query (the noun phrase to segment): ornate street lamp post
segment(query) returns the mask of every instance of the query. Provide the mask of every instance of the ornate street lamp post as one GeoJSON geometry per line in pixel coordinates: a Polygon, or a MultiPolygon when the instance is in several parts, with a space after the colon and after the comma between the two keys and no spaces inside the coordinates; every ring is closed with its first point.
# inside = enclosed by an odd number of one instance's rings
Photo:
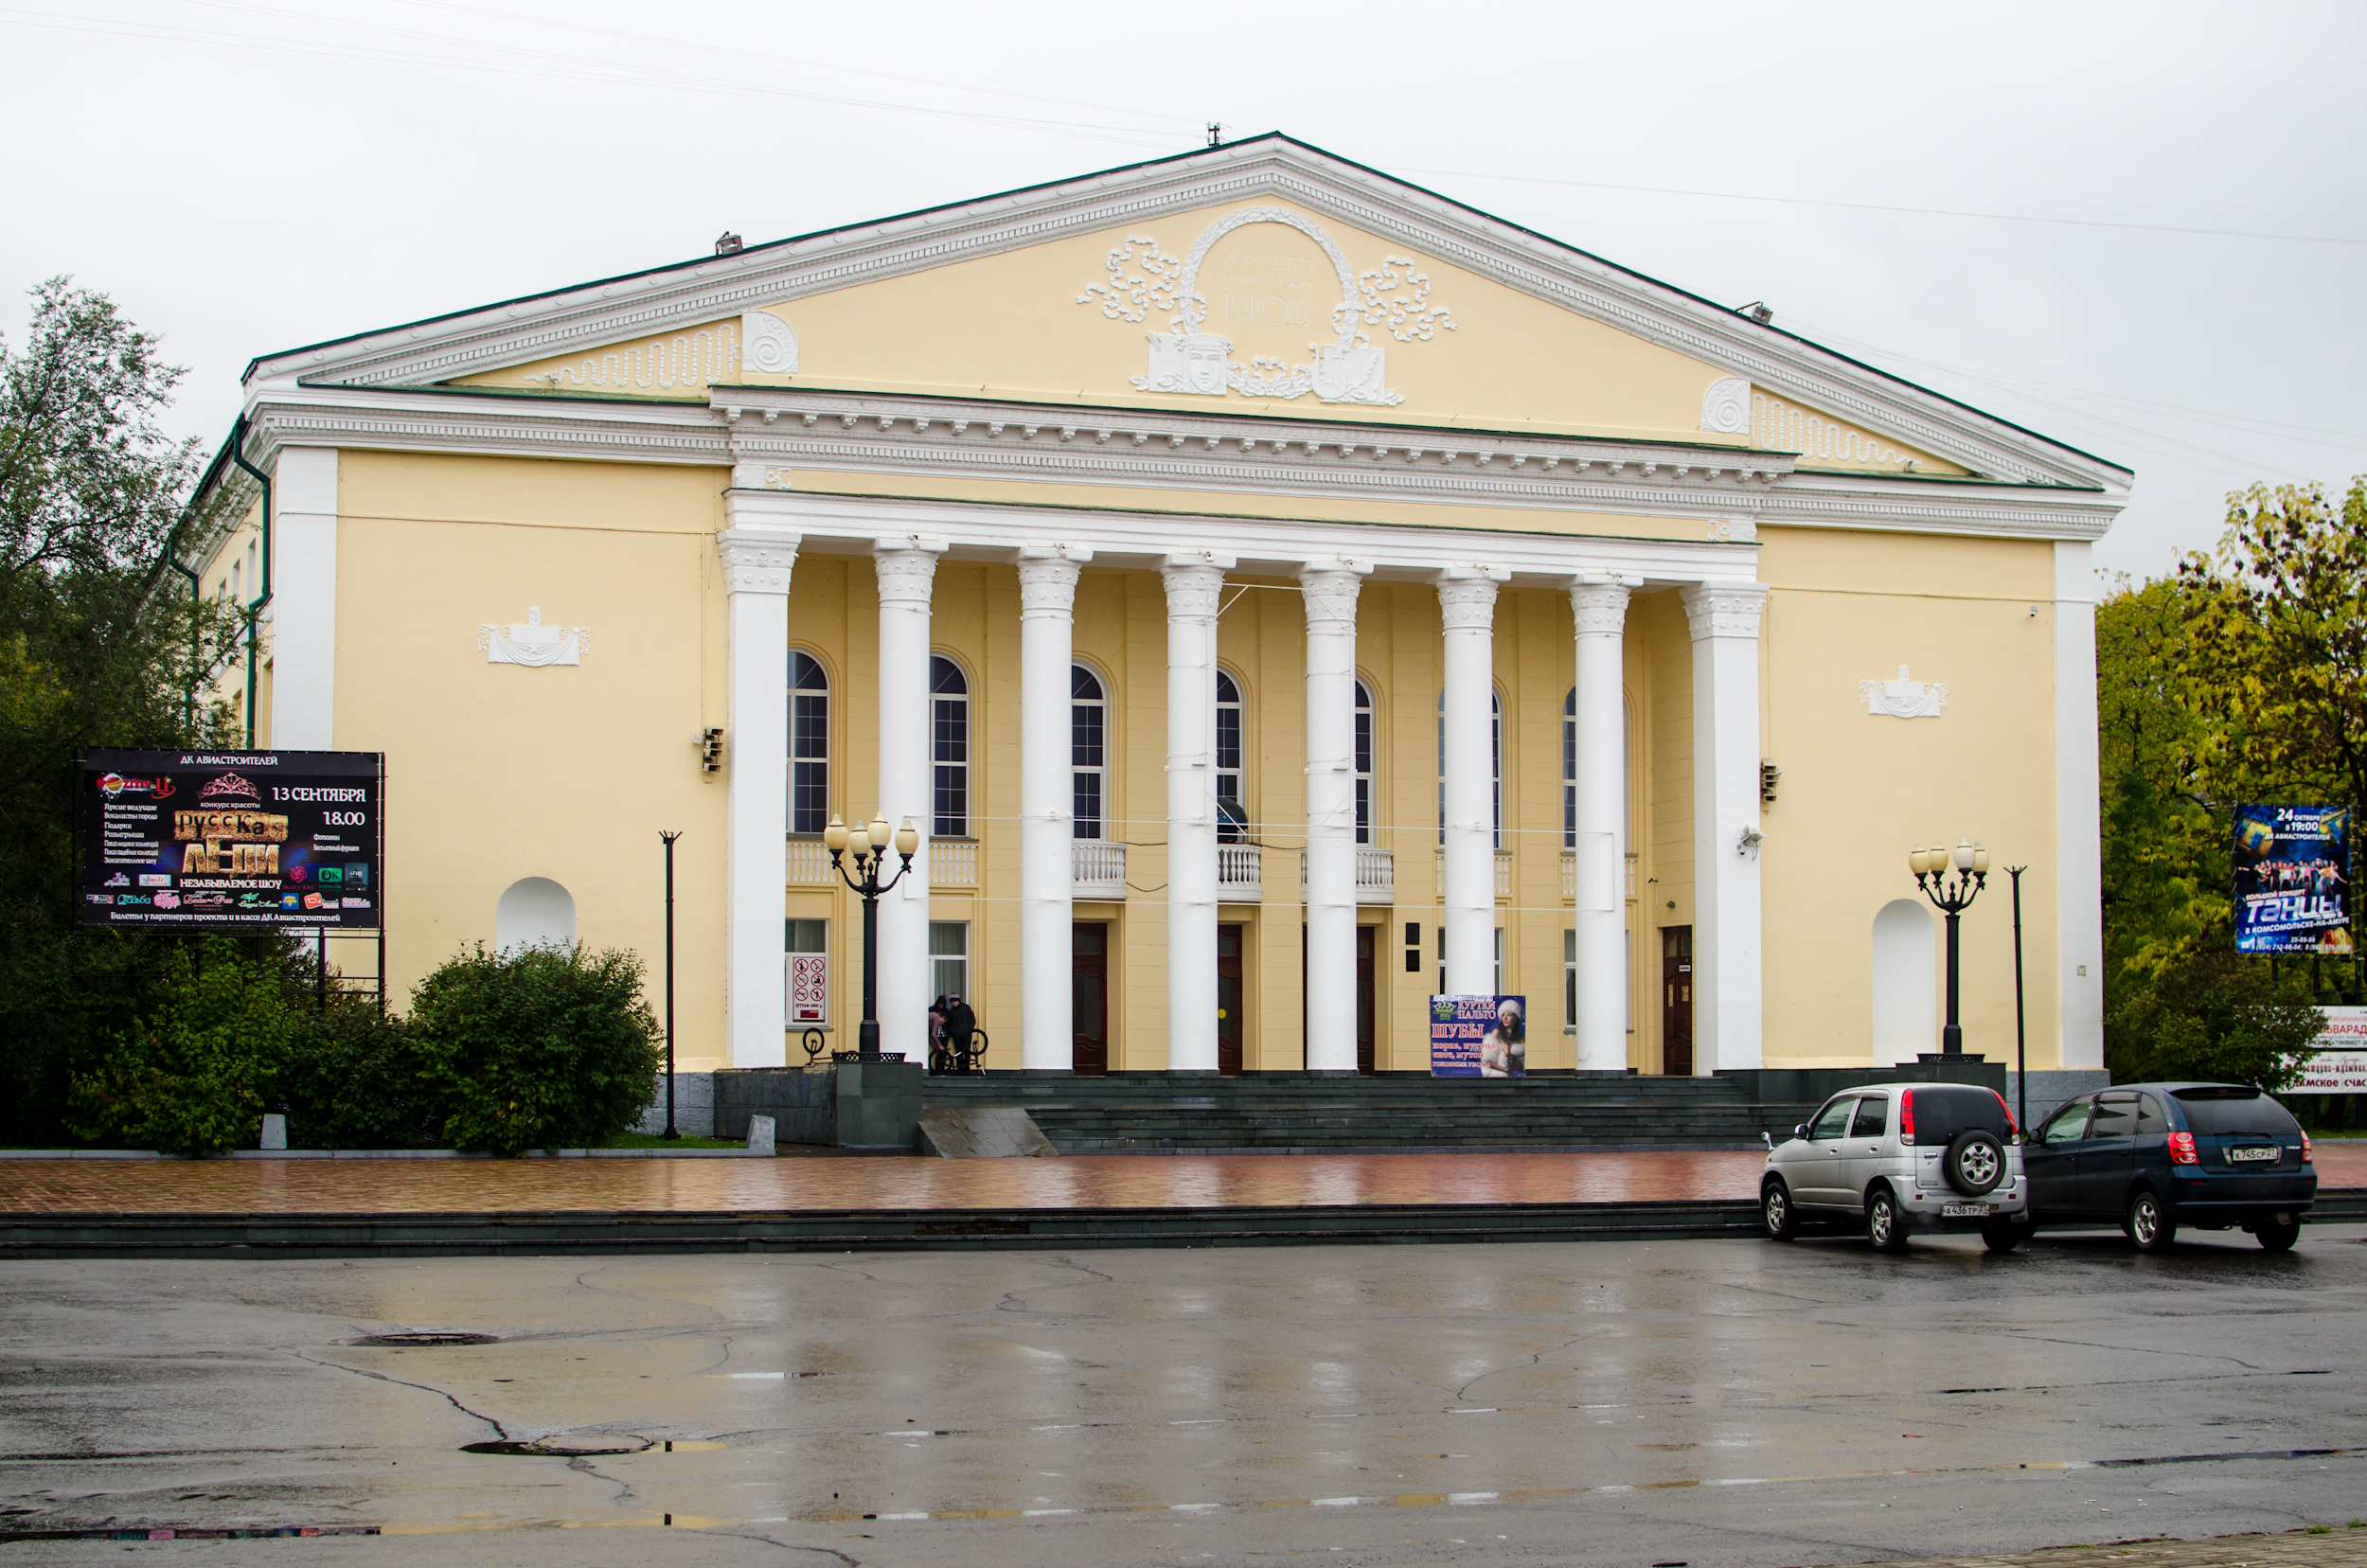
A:
{"type": "Polygon", "coordinates": [[[1915,846],[1909,860],[1918,886],[1947,918],[1946,1021],[1942,1035],[1942,1052],[1950,1056],[1962,1053],[1962,1033],[1959,1021],[1959,918],[1984,885],[1989,852],[1967,839],[1954,848],[1915,846]],[[1951,864],[1956,874],[1951,883],[1946,877],[1951,864]]]}
{"type": "Polygon", "coordinates": [[[895,847],[901,857],[901,866],[882,883],[879,875],[889,845],[890,828],[883,815],[876,818],[867,826],[847,827],[835,815],[823,834],[833,867],[845,884],[862,898],[863,905],[863,1015],[858,1037],[859,1054],[876,1058],[880,1047],[876,1005],[877,979],[876,969],[877,905],[880,895],[895,886],[909,870],[919,840],[909,816],[893,835],[895,847]],[[841,856],[851,856],[855,872],[850,876],[841,856]]]}

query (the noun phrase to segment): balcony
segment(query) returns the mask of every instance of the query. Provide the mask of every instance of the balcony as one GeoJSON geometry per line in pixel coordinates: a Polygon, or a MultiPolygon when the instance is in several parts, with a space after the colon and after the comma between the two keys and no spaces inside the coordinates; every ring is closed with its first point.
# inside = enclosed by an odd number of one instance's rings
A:
{"type": "Polygon", "coordinates": [[[1123,843],[1080,839],[1072,841],[1072,865],[1073,898],[1096,901],[1123,901],[1126,897],[1126,846],[1123,843]]]}
{"type": "MultiPolygon", "coordinates": [[[[1576,888],[1575,850],[1564,847],[1561,854],[1560,894],[1564,900],[1575,900],[1576,888]]],[[[1624,856],[1624,898],[1631,900],[1638,898],[1639,855],[1633,851],[1624,856]]]]}
{"type": "Polygon", "coordinates": [[[927,848],[931,887],[973,887],[977,885],[978,843],[973,840],[951,839],[932,839],[927,848]]]}
{"type": "MultiPolygon", "coordinates": [[[[1508,900],[1512,895],[1512,853],[1509,849],[1498,848],[1495,853],[1494,897],[1500,900],[1508,900]]],[[[1443,850],[1436,853],[1436,895],[1443,900],[1445,892],[1445,857],[1443,850]]]]}
{"type": "MultiPolygon", "coordinates": [[[[1393,851],[1359,845],[1355,849],[1355,900],[1358,904],[1387,906],[1395,903],[1393,851]]],[[[1303,849],[1300,853],[1300,888],[1302,904],[1308,900],[1307,855],[1303,849]]]]}
{"type": "Polygon", "coordinates": [[[827,847],[818,836],[810,838],[790,838],[786,845],[786,883],[791,886],[836,885],[837,879],[832,871],[827,847]]]}
{"type": "Polygon", "coordinates": [[[1218,893],[1219,900],[1225,902],[1257,902],[1262,900],[1262,848],[1254,845],[1219,843],[1218,846],[1218,893]]]}

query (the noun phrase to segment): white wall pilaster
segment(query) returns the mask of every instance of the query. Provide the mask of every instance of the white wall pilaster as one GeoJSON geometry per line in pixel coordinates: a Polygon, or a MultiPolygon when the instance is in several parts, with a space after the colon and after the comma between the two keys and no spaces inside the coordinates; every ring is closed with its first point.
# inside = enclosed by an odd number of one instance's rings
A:
{"type": "Polygon", "coordinates": [[[276,749],[333,750],[338,521],[338,451],[328,447],[290,447],[280,450],[274,472],[273,598],[268,613],[273,670],[270,743],[276,749]]]}
{"type": "Polygon", "coordinates": [[[797,533],[733,527],[717,536],[728,599],[726,1042],[732,1066],[783,1066],[787,1007],[784,948],[784,857],[788,825],[788,597],[800,537],[797,533]]]}
{"type": "Polygon", "coordinates": [[[1307,623],[1306,683],[1307,809],[1306,1068],[1310,1071],[1353,1073],[1357,1067],[1357,1002],[1354,755],[1356,623],[1360,580],[1369,565],[1339,561],[1304,566],[1299,574],[1307,623]]]}
{"type": "Polygon", "coordinates": [[[1502,572],[1482,567],[1457,567],[1442,573],[1437,583],[1444,646],[1443,719],[1445,984],[1451,994],[1494,993],[1494,854],[1492,617],[1502,572]]]}
{"type": "Polygon", "coordinates": [[[1215,1073],[1219,1065],[1217,956],[1218,890],[1218,830],[1213,767],[1217,622],[1224,574],[1233,559],[1200,553],[1167,557],[1162,570],[1168,621],[1167,693],[1168,1070],[1215,1073]]]}
{"type": "Polygon", "coordinates": [[[1581,581],[1571,589],[1575,638],[1575,1066],[1583,1071],[1624,1071],[1628,1064],[1626,1019],[1628,970],[1626,944],[1623,857],[1625,739],[1623,637],[1630,588],[1620,581],[1581,581]]]}
{"type": "MultiPolygon", "coordinates": [[[[928,953],[930,881],[928,859],[934,800],[930,720],[931,601],[936,559],[946,549],[943,542],[906,536],[879,540],[873,552],[879,595],[877,721],[879,727],[878,812],[895,831],[908,820],[919,834],[918,850],[898,885],[880,900],[878,915],[878,1007],[881,1048],[919,1063],[927,1060],[928,953]]],[[[890,848],[881,868],[889,874],[901,863],[890,848]]]]}
{"type": "Polygon", "coordinates": [[[1022,1067],[1033,1071],[1068,1070],[1074,1060],[1073,927],[1074,917],[1071,684],[1074,600],[1080,564],[1092,552],[1064,546],[1033,544],[1021,548],[1018,564],[1021,599],[1021,891],[1022,1067]]]}
{"type": "Polygon", "coordinates": [[[2055,668],[2057,895],[2061,1068],[2098,1069],[2103,1066],[2099,754],[2091,543],[2057,541],[2055,544],[2055,668]]]}
{"type": "Polygon", "coordinates": [[[1695,864],[1695,1072],[1702,1077],[1718,1070],[1754,1069],[1763,1065],[1761,875],[1757,846],[1746,841],[1759,827],[1759,713],[1758,638],[1767,588],[1757,583],[1710,581],[1682,590],[1693,642],[1695,864]]]}

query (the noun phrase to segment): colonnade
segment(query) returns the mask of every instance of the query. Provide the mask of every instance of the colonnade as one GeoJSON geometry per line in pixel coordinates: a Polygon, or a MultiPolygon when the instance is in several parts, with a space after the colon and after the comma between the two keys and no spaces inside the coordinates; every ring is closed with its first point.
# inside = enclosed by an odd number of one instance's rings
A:
{"type": "MultiPolygon", "coordinates": [[[[1760,1065],[1758,625],[1764,587],[1727,579],[1682,587],[1693,643],[1696,1070],[1760,1065]]],[[[787,686],[788,598],[800,536],[779,528],[733,526],[718,536],[730,604],[727,1033],[735,1066],[775,1065],[785,1060],[782,875],[788,796],[787,686]]],[[[1026,543],[1010,550],[1021,588],[1021,1066],[1066,1071],[1073,1056],[1070,677],[1076,585],[1094,550],[1075,543],[1026,543]]],[[[1218,609],[1232,557],[1197,550],[1159,561],[1167,615],[1167,1066],[1174,1071],[1217,1071],[1219,865],[1214,734],[1218,609]]],[[[1296,570],[1306,607],[1306,1068],[1352,1074],[1356,1066],[1354,722],[1357,608],[1368,562],[1309,559],[1296,570]]],[[[1575,631],[1575,1063],[1581,1071],[1624,1072],[1628,1064],[1622,645],[1633,578],[1584,573],[1568,579],[1575,631]]],[[[879,810],[896,826],[909,816],[922,843],[903,883],[880,903],[880,1011],[882,1048],[924,1056],[932,775],[929,741],[930,597],[942,541],[898,535],[872,544],[879,592],[879,810]]],[[[1494,989],[1493,619],[1502,569],[1454,563],[1432,568],[1443,621],[1445,986],[1454,993],[1494,989]]]]}

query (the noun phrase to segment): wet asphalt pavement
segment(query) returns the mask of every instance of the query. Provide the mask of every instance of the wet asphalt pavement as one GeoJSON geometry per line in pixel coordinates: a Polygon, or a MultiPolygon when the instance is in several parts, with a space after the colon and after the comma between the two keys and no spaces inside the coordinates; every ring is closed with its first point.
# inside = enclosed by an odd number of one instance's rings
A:
{"type": "Polygon", "coordinates": [[[1792,1564],[2005,1552],[2039,1545],[2344,1523],[2367,1511],[2367,1227],[2319,1226],[2288,1256],[2209,1233],[2162,1258],[2137,1256],[2115,1237],[2047,1238],[2006,1258],[1967,1238],[1920,1239],[1903,1258],[1872,1255],[1860,1240],[1746,1241],[581,1259],[15,1263],[0,1271],[0,1564],[116,1560],[124,1551],[200,1563],[676,1564],[1237,1564],[1299,1555],[1338,1563],[1792,1564]],[[21,1538],[40,1530],[372,1526],[380,1538],[114,1543],[21,1538]],[[481,1345],[366,1345],[365,1337],[428,1330],[494,1335],[481,1345]]]}

